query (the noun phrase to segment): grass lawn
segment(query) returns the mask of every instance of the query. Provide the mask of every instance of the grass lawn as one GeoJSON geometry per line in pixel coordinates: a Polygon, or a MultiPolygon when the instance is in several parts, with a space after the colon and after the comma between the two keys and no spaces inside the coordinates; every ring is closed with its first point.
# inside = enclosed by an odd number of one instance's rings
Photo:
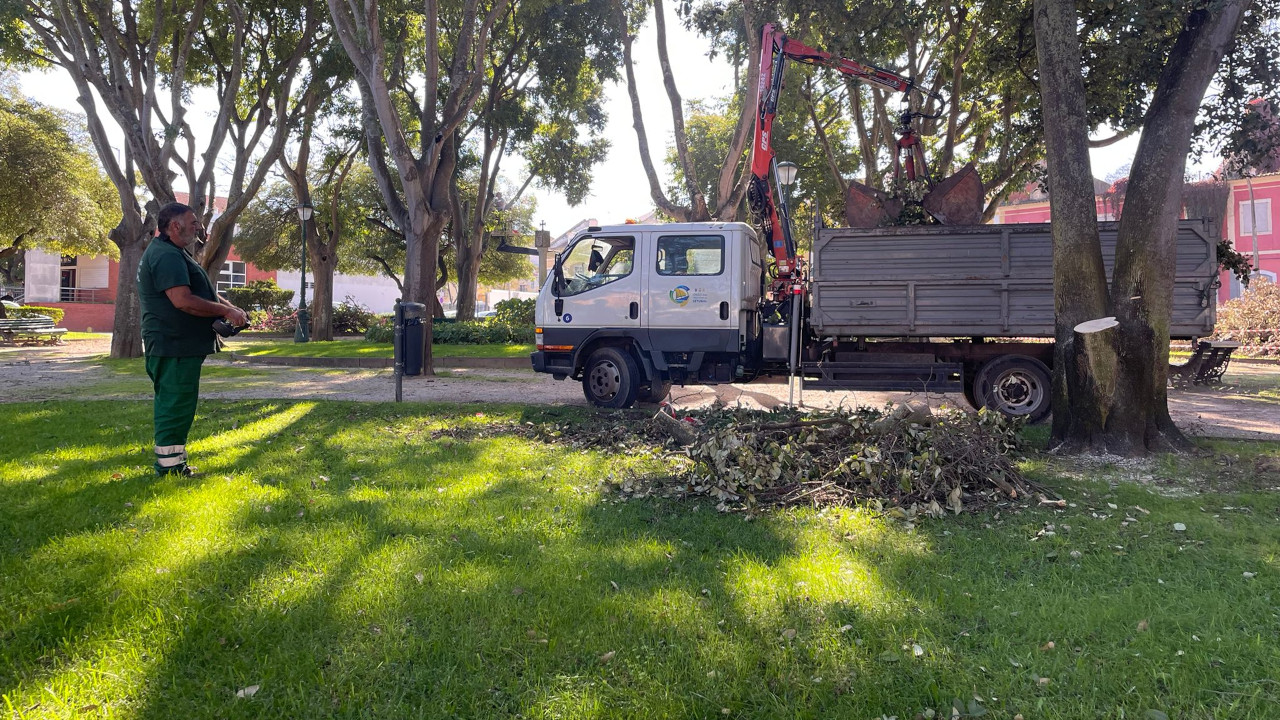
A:
{"type": "MultiPolygon", "coordinates": [[[[290,340],[269,339],[259,340],[235,338],[228,343],[228,351],[250,356],[321,357],[392,357],[392,347],[390,343],[365,343],[362,338],[345,338],[327,342],[294,343],[290,340]]],[[[534,345],[449,345],[435,344],[432,351],[435,357],[527,357],[534,349],[534,345]]]]}
{"type": "Polygon", "coordinates": [[[203,402],[190,449],[206,474],[196,479],[154,479],[149,472],[150,404],[141,400],[7,404],[0,435],[0,706],[11,717],[196,718],[453,717],[910,718],[928,708],[948,718],[952,704],[997,718],[1159,718],[1272,718],[1280,698],[1280,503],[1277,444],[1211,443],[1207,457],[1164,460],[1146,475],[1161,494],[1120,478],[1132,470],[1104,464],[1087,470],[1044,458],[1027,463],[1027,471],[1058,489],[1072,504],[1067,509],[1004,509],[928,522],[912,530],[869,510],[790,510],[756,517],[717,514],[707,502],[655,499],[622,501],[601,480],[662,471],[652,455],[572,450],[501,433],[499,422],[599,421],[587,410],[304,402],[203,402]]]}

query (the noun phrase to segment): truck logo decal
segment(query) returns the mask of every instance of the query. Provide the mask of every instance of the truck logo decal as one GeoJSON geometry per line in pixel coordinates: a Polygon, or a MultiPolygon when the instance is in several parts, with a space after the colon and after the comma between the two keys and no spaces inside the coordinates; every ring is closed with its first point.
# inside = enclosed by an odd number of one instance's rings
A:
{"type": "Polygon", "coordinates": [[[690,288],[683,285],[678,285],[670,291],[670,298],[677,306],[683,306],[689,302],[690,298],[690,288]]]}
{"type": "Polygon", "coordinates": [[[567,324],[572,322],[572,315],[566,312],[562,317],[562,321],[567,324]]]}

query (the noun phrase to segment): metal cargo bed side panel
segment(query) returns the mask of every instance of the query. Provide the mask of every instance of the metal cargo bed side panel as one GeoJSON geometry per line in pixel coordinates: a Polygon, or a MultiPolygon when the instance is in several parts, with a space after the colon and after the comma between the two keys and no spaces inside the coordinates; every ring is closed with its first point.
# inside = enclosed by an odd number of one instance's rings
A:
{"type": "MultiPolygon", "coordinates": [[[[865,230],[838,228],[819,233],[811,266],[812,324],[819,334],[847,336],[925,336],[1052,337],[1053,333],[1052,249],[1049,224],[962,226],[958,227],[922,226],[865,230]]],[[[1216,276],[1215,238],[1204,221],[1184,221],[1179,228],[1178,262],[1171,336],[1207,335],[1213,324],[1212,282],[1216,276]]],[[[1112,271],[1117,223],[1099,223],[1108,278],[1112,271]]]]}

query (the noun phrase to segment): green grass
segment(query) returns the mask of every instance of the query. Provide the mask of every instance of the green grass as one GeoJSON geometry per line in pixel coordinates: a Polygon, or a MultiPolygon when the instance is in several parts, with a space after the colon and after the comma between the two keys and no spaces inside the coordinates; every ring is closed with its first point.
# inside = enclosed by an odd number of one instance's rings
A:
{"type": "Polygon", "coordinates": [[[498,432],[496,423],[595,419],[588,410],[312,402],[203,402],[190,449],[206,475],[192,480],[154,479],[149,472],[150,404],[142,401],[7,404],[0,444],[0,709],[18,717],[441,717],[904,718],[975,698],[998,718],[1142,718],[1150,708],[1178,718],[1270,718],[1278,701],[1280,565],[1280,477],[1246,470],[1278,461],[1279,445],[1214,442],[1203,457],[1156,462],[1154,476],[1214,474],[1220,491],[1177,500],[1122,480],[1126,467],[1075,468],[1065,460],[1038,459],[1026,467],[1074,503],[1064,510],[1008,508],[928,523],[910,531],[870,511],[800,509],[747,518],[715,513],[708,502],[622,499],[601,489],[603,478],[662,471],[653,458],[555,447],[498,432]]]}
{"type": "MultiPolygon", "coordinates": [[[[392,347],[390,343],[367,343],[359,338],[342,339],[326,342],[295,343],[291,341],[271,340],[242,340],[237,338],[230,341],[228,347],[229,351],[248,356],[315,357],[334,357],[338,358],[359,357],[392,357],[392,347]]],[[[499,344],[477,345],[446,345],[436,344],[432,350],[434,357],[527,357],[535,348],[531,345],[507,345],[499,344]]]]}

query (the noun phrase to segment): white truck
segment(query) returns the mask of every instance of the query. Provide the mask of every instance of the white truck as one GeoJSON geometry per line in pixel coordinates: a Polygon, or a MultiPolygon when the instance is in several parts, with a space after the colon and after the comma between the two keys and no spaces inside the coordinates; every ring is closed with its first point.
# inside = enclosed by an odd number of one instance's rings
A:
{"type": "MultiPolygon", "coordinates": [[[[857,390],[963,391],[970,403],[1037,420],[1049,414],[1054,325],[1052,249],[1049,225],[982,225],[985,191],[972,164],[934,185],[912,121],[940,117],[942,97],[893,72],[807,47],[770,24],[763,27],[747,207],[753,224],[727,222],[591,227],[570,241],[537,298],[537,349],[531,357],[534,370],[581,381],[588,401],[615,409],[666,397],[672,384],[748,382],[766,376],[792,375],[809,387],[857,390]],[[846,227],[816,231],[808,264],[797,252],[771,137],[787,61],[821,66],[904,96],[893,167],[895,182],[922,180],[931,188],[919,201],[893,196],[850,181],[845,206],[846,227]],[[942,225],[889,226],[913,214],[926,214],[942,225]],[[911,106],[912,93],[922,96],[923,106],[911,106]]],[[[1218,272],[1214,223],[1205,219],[1180,223],[1171,338],[1201,338],[1213,332],[1218,272]]],[[[1216,348],[1205,357],[1198,352],[1182,371],[1204,379],[1224,370],[1230,349],[1216,348]]],[[[1116,223],[1099,224],[1108,273],[1114,249],[1116,223]]]]}
{"type": "MultiPolygon", "coordinates": [[[[868,229],[837,228],[818,231],[807,270],[784,299],[770,299],[769,254],[751,225],[736,223],[629,224],[586,229],[559,255],[536,303],[537,348],[531,357],[534,370],[581,381],[587,399],[598,406],[618,408],[664,399],[673,384],[743,383],[769,376],[799,375],[807,388],[963,392],[971,404],[1039,420],[1049,413],[1054,314],[1051,238],[1048,224],[895,227],[868,229]]],[[[1215,224],[1206,219],[1180,223],[1171,338],[1200,338],[1213,332],[1217,276],[1215,224]]],[[[1100,223],[1104,254],[1110,272],[1117,223],[1100,223]]]]}

